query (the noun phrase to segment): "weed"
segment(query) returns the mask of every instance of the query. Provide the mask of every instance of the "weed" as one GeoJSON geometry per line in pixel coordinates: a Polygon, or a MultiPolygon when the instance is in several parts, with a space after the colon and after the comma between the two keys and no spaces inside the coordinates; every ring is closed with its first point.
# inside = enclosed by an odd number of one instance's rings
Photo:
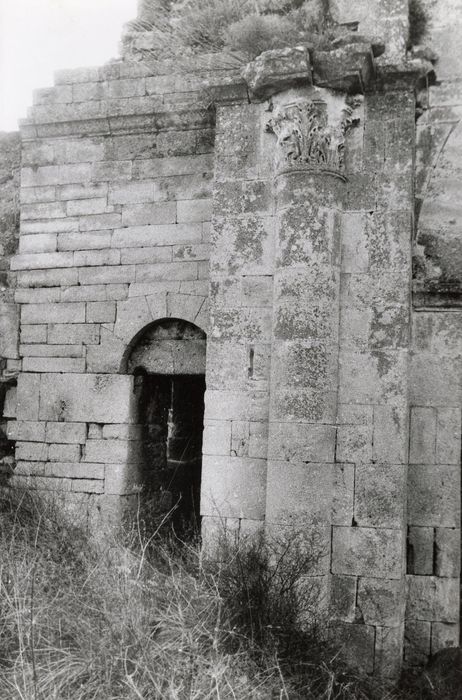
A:
{"type": "Polygon", "coordinates": [[[316,44],[317,36],[324,33],[331,20],[327,0],[199,0],[144,0],[139,18],[130,24],[124,41],[128,46],[137,32],[150,31],[152,38],[152,47],[143,49],[145,58],[157,60],[164,58],[182,59],[186,56],[203,52],[225,52],[246,62],[265,50],[297,45],[301,43],[316,44]]]}

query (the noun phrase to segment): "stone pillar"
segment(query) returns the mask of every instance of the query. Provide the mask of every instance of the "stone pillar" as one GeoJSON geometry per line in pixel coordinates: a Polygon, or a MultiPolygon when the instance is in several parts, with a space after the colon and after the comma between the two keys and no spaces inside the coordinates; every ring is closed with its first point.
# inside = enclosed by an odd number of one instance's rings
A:
{"type": "Polygon", "coordinates": [[[266,516],[269,524],[292,528],[297,532],[304,532],[314,555],[307,574],[315,575],[309,590],[316,592],[316,613],[320,614],[327,603],[333,497],[339,469],[335,463],[338,372],[340,253],[341,214],[345,185],[343,146],[345,133],[354,123],[354,109],[362,100],[320,89],[306,88],[279,94],[274,100],[274,111],[268,127],[277,135],[275,166],[276,230],[273,308],[270,419],[266,516]]]}

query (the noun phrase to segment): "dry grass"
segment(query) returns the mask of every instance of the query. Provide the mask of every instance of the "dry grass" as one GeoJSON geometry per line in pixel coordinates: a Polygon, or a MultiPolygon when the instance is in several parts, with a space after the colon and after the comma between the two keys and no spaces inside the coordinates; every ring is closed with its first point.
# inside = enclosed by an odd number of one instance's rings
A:
{"type": "MultiPolygon", "coordinates": [[[[97,544],[83,531],[64,519],[57,508],[24,494],[3,492],[0,496],[0,698],[7,700],[266,700],[288,700],[393,698],[390,692],[368,679],[346,671],[333,648],[321,640],[314,623],[300,627],[300,581],[320,556],[295,537],[290,542],[260,537],[239,541],[222,537],[215,556],[206,558],[197,545],[183,546],[160,530],[147,537],[142,516],[124,533],[103,536],[97,544]]],[[[312,613],[312,602],[306,585],[304,589],[305,613],[312,613]]],[[[434,697],[413,694],[406,690],[406,697],[434,697]]]]}

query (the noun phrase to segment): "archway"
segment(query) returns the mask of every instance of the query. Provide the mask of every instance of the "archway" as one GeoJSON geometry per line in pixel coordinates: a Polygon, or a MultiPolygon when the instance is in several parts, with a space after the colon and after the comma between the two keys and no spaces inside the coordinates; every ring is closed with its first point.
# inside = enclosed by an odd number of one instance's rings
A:
{"type": "Polygon", "coordinates": [[[168,513],[176,533],[184,538],[199,530],[200,522],[200,493],[202,458],[202,442],[204,407],[206,336],[204,332],[192,323],[179,319],[162,319],[145,328],[131,345],[131,351],[127,359],[127,372],[135,376],[136,409],[137,413],[139,473],[144,492],[153,511],[153,516],[165,517],[168,513]]]}

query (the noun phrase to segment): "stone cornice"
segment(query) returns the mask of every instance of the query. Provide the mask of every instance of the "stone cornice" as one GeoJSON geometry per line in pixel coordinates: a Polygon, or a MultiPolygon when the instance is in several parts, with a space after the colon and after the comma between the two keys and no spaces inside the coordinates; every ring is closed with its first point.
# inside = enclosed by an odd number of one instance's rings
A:
{"type": "Polygon", "coordinates": [[[214,115],[211,109],[189,109],[185,110],[146,113],[123,116],[103,116],[70,120],[36,122],[31,119],[24,119],[20,121],[20,133],[23,141],[33,140],[39,138],[51,138],[76,135],[102,136],[118,134],[127,134],[150,133],[171,130],[185,130],[205,128],[213,126],[214,122],[214,115]]]}
{"type": "Polygon", "coordinates": [[[360,36],[353,41],[337,46],[329,50],[310,50],[304,46],[264,52],[258,57],[243,68],[242,75],[248,86],[251,100],[261,101],[290,88],[312,85],[350,94],[365,93],[380,90],[412,89],[420,79],[434,72],[433,64],[424,58],[410,57],[394,64],[376,57],[380,50],[377,43],[367,41],[360,36]]]}

